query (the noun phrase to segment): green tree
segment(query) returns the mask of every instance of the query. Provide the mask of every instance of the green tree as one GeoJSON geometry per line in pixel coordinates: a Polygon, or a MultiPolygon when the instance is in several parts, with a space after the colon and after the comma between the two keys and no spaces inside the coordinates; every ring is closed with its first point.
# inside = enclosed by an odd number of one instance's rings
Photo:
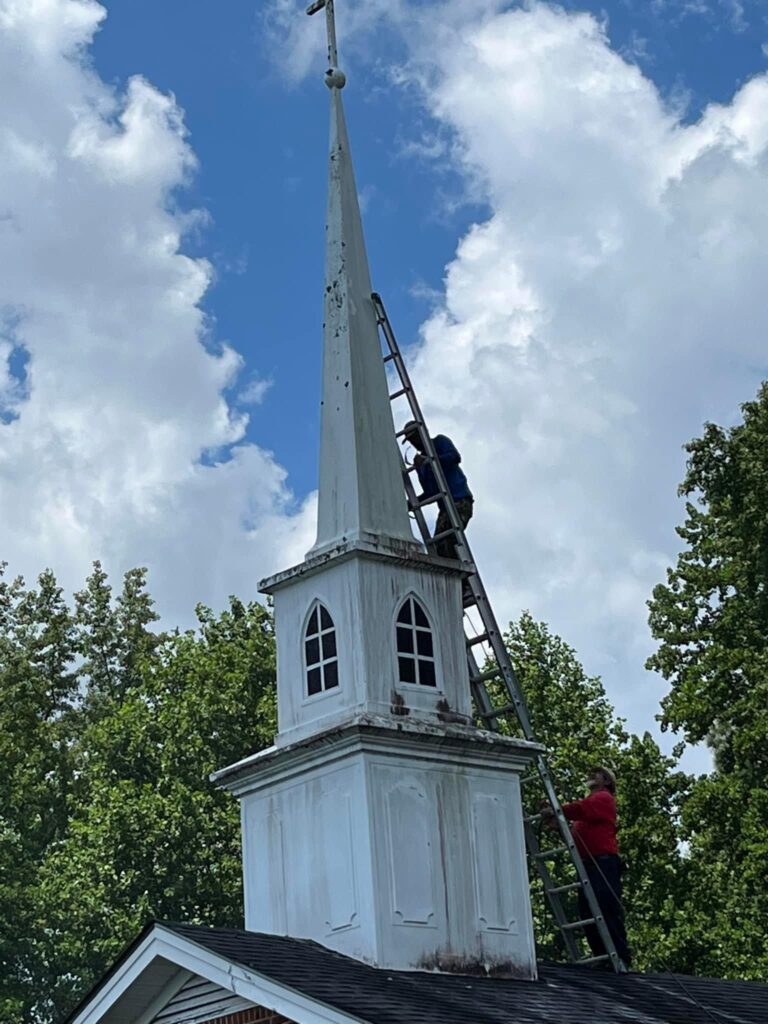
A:
{"type": "Polygon", "coordinates": [[[137,684],[142,667],[148,664],[152,654],[163,642],[164,636],[153,631],[152,626],[159,618],[146,588],[146,568],[130,569],[124,576],[122,591],[114,602],[112,596],[112,589],[100,562],[96,561],[84,589],[75,595],[79,650],[83,659],[79,674],[84,683],[83,722],[94,720],[104,713],[112,713],[129,690],[137,684]]]}
{"type": "Polygon", "coordinates": [[[39,930],[34,897],[40,866],[47,850],[65,834],[67,826],[67,805],[73,774],[68,736],[68,721],[78,687],[73,667],[76,648],[74,623],[53,574],[47,570],[39,578],[37,588],[28,590],[20,577],[9,582],[1,577],[5,566],[0,566],[0,805],[0,1022],[20,1021],[29,987],[29,967],[32,945],[39,930]]]}
{"type": "Polygon", "coordinates": [[[663,702],[662,726],[681,731],[689,742],[707,741],[713,752],[716,771],[698,781],[683,816],[683,836],[689,847],[689,922],[681,923],[670,938],[684,961],[701,971],[728,977],[768,978],[765,922],[768,918],[768,841],[766,835],[768,756],[768,383],[763,383],[755,400],[742,406],[743,421],[730,429],[707,423],[702,436],[687,444],[688,468],[679,493],[686,498],[686,518],[678,533],[685,545],[674,567],[668,570],[666,583],[657,586],[649,603],[651,629],[660,646],[647,663],[672,684],[663,702]]]}
{"type": "MultiPolygon", "coordinates": [[[[629,867],[624,880],[629,940],[635,951],[636,965],[642,969],[664,969],[664,937],[674,920],[685,868],[678,846],[678,825],[680,810],[691,780],[683,773],[675,770],[676,758],[665,756],[648,732],[642,738],[628,733],[607,698],[600,677],[588,676],[572,648],[525,612],[517,622],[510,624],[505,640],[527,700],[536,738],[546,746],[548,763],[555,777],[562,801],[585,796],[584,780],[590,768],[601,763],[615,770],[618,780],[619,836],[622,854],[629,867]]],[[[541,955],[559,957],[563,956],[539,886],[534,884],[534,912],[541,955]]],[[[528,812],[534,812],[540,795],[534,788],[527,790],[528,812]]]]}
{"type": "MultiPolygon", "coordinates": [[[[20,580],[0,583],[0,758],[8,767],[0,781],[0,1023],[53,1020],[68,1010],[150,917],[239,925],[242,907],[239,822],[235,800],[211,787],[209,773],[269,743],[276,727],[274,644],[271,617],[264,608],[233,599],[221,615],[199,606],[196,631],[158,632],[144,569],[128,572],[117,597],[97,562],[70,614],[52,573],[43,573],[32,591],[20,580]]],[[[765,801],[744,736],[760,737],[759,708],[739,696],[734,711],[696,719],[698,733],[682,717],[669,723],[718,740],[718,771],[693,785],[649,736],[630,735],[607,699],[600,678],[587,676],[571,647],[527,614],[511,625],[506,640],[520,676],[538,736],[547,746],[563,800],[582,796],[585,773],[596,762],[612,766],[619,778],[620,842],[630,868],[625,880],[630,934],[639,967],[755,976],[756,938],[766,904],[751,891],[763,878],[753,867],[765,863],[765,801]]],[[[543,953],[558,954],[549,916],[537,900],[534,909],[543,953]]]]}
{"type": "Polygon", "coordinates": [[[233,597],[229,609],[219,616],[199,606],[199,630],[152,637],[144,635],[154,616],[141,573],[129,573],[122,597],[111,608],[104,599],[106,582],[100,573],[90,583],[89,655],[96,670],[95,692],[85,692],[86,719],[72,753],[79,780],[69,804],[69,835],[50,849],[41,871],[37,902],[48,932],[36,951],[36,990],[47,995],[34,1011],[44,1020],[62,1014],[93,983],[150,917],[235,925],[241,923],[242,906],[239,819],[236,801],[210,784],[209,773],[270,742],[275,729],[274,644],[270,614],[258,604],[244,605],[233,597]]]}

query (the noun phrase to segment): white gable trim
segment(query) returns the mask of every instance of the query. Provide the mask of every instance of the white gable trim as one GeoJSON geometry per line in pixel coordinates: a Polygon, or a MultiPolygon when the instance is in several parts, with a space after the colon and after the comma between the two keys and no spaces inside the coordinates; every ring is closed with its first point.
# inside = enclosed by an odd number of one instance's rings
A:
{"type": "MultiPolygon", "coordinates": [[[[71,1020],[69,1024],[109,1024],[114,1019],[110,1012],[120,998],[128,993],[131,986],[154,960],[161,958],[183,969],[184,975],[178,987],[192,975],[198,975],[257,1005],[265,1007],[300,1024],[366,1024],[363,1018],[349,1015],[314,1000],[259,973],[220,956],[160,925],[156,925],[132,954],[71,1020]]],[[[172,985],[180,980],[178,974],[157,996],[166,995],[166,1001],[173,996],[172,985]]],[[[152,1017],[145,1014],[131,1021],[141,1024],[152,1017]]],[[[157,1002],[153,1001],[151,1009],[158,1010],[157,1002]]]]}

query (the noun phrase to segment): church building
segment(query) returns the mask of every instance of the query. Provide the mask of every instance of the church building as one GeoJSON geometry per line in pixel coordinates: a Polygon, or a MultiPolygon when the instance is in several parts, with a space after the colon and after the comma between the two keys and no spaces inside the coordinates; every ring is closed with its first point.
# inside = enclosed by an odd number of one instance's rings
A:
{"type": "Polygon", "coordinates": [[[302,562],[261,582],[260,590],[273,597],[277,646],[278,731],[273,746],[218,771],[211,782],[240,802],[245,903],[243,930],[157,922],[148,926],[68,1019],[68,1024],[524,1024],[765,1023],[768,1019],[768,988],[757,984],[625,973],[537,962],[530,900],[520,777],[542,749],[537,743],[478,728],[473,717],[463,626],[463,562],[433,554],[414,536],[407,504],[342,101],[345,78],[337,66],[332,4],[318,0],[312,7],[326,10],[331,42],[328,73],[331,119],[324,294],[322,402],[317,540],[302,562]]]}

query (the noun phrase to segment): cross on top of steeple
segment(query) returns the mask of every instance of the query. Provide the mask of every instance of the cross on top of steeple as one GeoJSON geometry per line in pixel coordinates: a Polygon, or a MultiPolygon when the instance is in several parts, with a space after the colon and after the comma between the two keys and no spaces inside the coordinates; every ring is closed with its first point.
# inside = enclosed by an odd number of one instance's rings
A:
{"type": "Polygon", "coordinates": [[[334,0],[315,0],[307,9],[306,14],[313,15],[325,8],[326,13],[326,22],[328,42],[328,69],[326,73],[326,84],[331,88],[342,88],[347,80],[338,67],[338,54],[335,19],[334,0]]]}

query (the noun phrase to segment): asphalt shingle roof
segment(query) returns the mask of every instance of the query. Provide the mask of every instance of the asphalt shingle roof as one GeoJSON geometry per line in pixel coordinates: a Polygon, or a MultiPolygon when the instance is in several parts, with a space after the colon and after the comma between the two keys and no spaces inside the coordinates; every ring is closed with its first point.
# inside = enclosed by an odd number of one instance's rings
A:
{"type": "Polygon", "coordinates": [[[768,984],[655,974],[630,974],[621,976],[584,967],[542,963],[538,982],[418,972],[395,971],[370,967],[310,941],[237,930],[175,924],[163,926],[217,954],[267,976],[318,1001],[373,1024],[569,1024],[721,1024],[768,1024],[768,984]]]}

